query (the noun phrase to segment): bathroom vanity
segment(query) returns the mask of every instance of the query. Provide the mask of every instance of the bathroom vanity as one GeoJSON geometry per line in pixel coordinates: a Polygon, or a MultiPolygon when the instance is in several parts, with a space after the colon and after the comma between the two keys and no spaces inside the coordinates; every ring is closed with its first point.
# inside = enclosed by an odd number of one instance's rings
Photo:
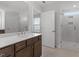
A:
{"type": "Polygon", "coordinates": [[[6,33],[5,32],[5,30],[0,30],[0,34],[6,33]]]}
{"type": "Polygon", "coordinates": [[[21,35],[11,36],[1,37],[0,40],[0,56],[3,57],[40,57],[42,53],[42,43],[41,34],[33,33],[28,33],[21,35]]]}

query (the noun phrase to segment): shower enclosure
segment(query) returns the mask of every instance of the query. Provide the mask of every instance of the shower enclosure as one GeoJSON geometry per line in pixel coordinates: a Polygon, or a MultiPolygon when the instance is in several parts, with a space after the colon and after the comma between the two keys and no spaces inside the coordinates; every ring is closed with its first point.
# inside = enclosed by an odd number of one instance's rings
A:
{"type": "Polygon", "coordinates": [[[79,11],[76,11],[72,12],[64,12],[62,16],[60,17],[62,17],[61,22],[61,39],[62,43],[61,47],[64,48],[79,48],[79,11]]]}

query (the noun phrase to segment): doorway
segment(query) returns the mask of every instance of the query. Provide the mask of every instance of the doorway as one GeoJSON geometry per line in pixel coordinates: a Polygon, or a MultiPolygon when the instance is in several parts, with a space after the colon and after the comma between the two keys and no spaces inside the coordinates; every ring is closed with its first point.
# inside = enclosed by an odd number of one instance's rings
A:
{"type": "Polygon", "coordinates": [[[55,11],[46,11],[48,12],[43,12],[41,15],[41,27],[42,37],[42,41],[43,45],[48,47],[55,48],[55,44],[56,46],[55,41],[55,31],[56,33],[55,26],[55,11]]]}

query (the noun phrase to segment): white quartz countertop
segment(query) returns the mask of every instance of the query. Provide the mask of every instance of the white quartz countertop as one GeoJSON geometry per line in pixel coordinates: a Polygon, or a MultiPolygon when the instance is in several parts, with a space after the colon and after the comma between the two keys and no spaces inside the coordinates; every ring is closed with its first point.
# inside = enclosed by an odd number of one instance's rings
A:
{"type": "MultiPolygon", "coordinates": [[[[18,34],[13,34],[13,35],[11,34],[11,36],[10,36],[10,33],[9,36],[6,36],[4,35],[2,37],[0,37],[0,48],[6,47],[5,47],[20,42],[20,41],[26,40],[33,37],[41,35],[40,33],[25,33],[25,34],[20,34],[19,36],[18,34]],[[4,36],[4,37],[3,37],[4,36]]],[[[7,34],[6,34],[7,35],[7,34]]]]}

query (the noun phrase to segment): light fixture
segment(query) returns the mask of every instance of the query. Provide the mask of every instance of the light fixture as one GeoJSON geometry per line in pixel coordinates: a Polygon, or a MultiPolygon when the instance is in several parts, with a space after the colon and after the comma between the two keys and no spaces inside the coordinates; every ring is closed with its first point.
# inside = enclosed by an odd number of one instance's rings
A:
{"type": "Polygon", "coordinates": [[[72,12],[64,12],[64,16],[75,16],[79,15],[79,11],[76,11],[72,12]]]}
{"type": "Polygon", "coordinates": [[[42,1],[42,3],[46,3],[46,1],[42,1]]]}
{"type": "Polygon", "coordinates": [[[77,5],[73,5],[74,8],[78,6],[77,5]]]}

